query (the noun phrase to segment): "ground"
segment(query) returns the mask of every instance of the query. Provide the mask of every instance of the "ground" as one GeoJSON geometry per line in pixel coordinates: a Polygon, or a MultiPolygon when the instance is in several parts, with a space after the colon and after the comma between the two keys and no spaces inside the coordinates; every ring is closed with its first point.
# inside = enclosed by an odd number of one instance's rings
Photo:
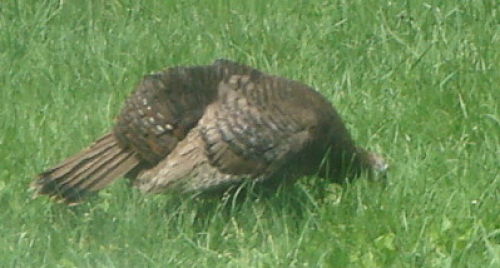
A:
{"type": "Polygon", "coordinates": [[[0,198],[0,258],[3,267],[214,267],[500,267],[499,177],[500,9],[496,1],[238,1],[219,0],[211,1],[36,1],[2,1],[0,5],[0,198]],[[265,71],[305,82],[324,94],[338,109],[358,143],[383,154],[392,164],[385,182],[360,179],[348,185],[336,185],[312,176],[271,196],[252,195],[246,201],[235,203],[231,197],[217,201],[202,201],[162,195],[142,195],[122,180],[82,205],[70,208],[43,198],[32,200],[27,186],[36,174],[84,147],[109,129],[124,100],[144,75],[174,65],[207,64],[218,58],[227,58],[251,65],[265,71]]]}

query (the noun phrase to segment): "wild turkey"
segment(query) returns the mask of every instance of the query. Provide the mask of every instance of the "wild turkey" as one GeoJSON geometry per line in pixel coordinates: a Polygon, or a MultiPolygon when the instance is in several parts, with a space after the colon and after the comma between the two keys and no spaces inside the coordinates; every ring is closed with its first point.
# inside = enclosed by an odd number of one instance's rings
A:
{"type": "Polygon", "coordinates": [[[356,146],[337,112],[325,98],[309,87],[301,83],[283,78],[266,74],[253,68],[227,60],[217,60],[212,65],[169,68],[162,72],[146,76],[126,103],[112,131],[104,135],[88,148],[41,174],[32,184],[37,194],[48,195],[70,204],[78,203],[86,194],[100,190],[118,178],[125,176],[133,179],[135,186],[145,192],[167,192],[201,194],[221,191],[246,181],[292,180],[303,175],[316,174],[339,180],[346,176],[355,176],[362,171],[384,171],[387,165],[382,157],[356,146]]]}

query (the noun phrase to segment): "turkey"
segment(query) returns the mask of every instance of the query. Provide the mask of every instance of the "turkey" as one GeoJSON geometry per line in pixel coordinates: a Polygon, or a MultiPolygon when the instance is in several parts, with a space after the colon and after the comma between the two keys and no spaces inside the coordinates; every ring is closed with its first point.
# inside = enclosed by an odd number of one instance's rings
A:
{"type": "Polygon", "coordinates": [[[172,67],[158,73],[146,76],[126,102],[112,131],[104,135],[89,147],[39,175],[32,183],[36,195],[48,195],[67,204],[78,204],[89,193],[97,192],[122,176],[132,179],[134,185],[144,192],[158,193],[163,192],[198,195],[223,191],[246,182],[293,181],[300,176],[313,174],[339,181],[347,177],[355,177],[365,170],[368,174],[384,171],[387,167],[385,160],[379,155],[356,146],[338,113],[324,97],[309,87],[299,82],[267,74],[251,67],[227,60],[217,60],[211,65],[184,67],[172,67]]]}

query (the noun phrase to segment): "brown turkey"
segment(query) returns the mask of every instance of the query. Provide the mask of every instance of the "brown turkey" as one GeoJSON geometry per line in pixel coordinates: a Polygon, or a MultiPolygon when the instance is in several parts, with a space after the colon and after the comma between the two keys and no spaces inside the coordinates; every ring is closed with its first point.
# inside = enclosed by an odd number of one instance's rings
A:
{"type": "Polygon", "coordinates": [[[356,146],[337,112],[327,100],[311,88],[301,83],[283,78],[266,74],[253,68],[227,60],[217,60],[212,65],[169,68],[162,72],[146,76],[126,103],[112,131],[104,135],[88,148],[41,174],[32,184],[37,194],[45,194],[70,204],[77,204],[86,194],[98,191],[123,176],[133,179],[135,185],[144,192],[166,192],[200,194],[219,192],[246,182],[281,181],[291,181],[303,175],[314,174],[340,181],[347,177],[358,176],[364,169],[368,173],[383,171],[388,167],[382,157],[356,146]]]}

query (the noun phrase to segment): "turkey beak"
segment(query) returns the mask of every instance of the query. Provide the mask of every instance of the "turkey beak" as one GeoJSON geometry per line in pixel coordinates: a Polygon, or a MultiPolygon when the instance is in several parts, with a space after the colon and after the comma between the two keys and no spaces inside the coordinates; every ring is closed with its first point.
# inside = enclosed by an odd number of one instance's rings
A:
{"type": "Polygon", "coordinates": [[[371,167],[371,179],[375,181],[386,181],[387,177],[387,172],[389,168],[389,165],[387,161],[380,155],[376,153],[372,152],[370,152],[368,157],[369,163],[371,167]]]}

